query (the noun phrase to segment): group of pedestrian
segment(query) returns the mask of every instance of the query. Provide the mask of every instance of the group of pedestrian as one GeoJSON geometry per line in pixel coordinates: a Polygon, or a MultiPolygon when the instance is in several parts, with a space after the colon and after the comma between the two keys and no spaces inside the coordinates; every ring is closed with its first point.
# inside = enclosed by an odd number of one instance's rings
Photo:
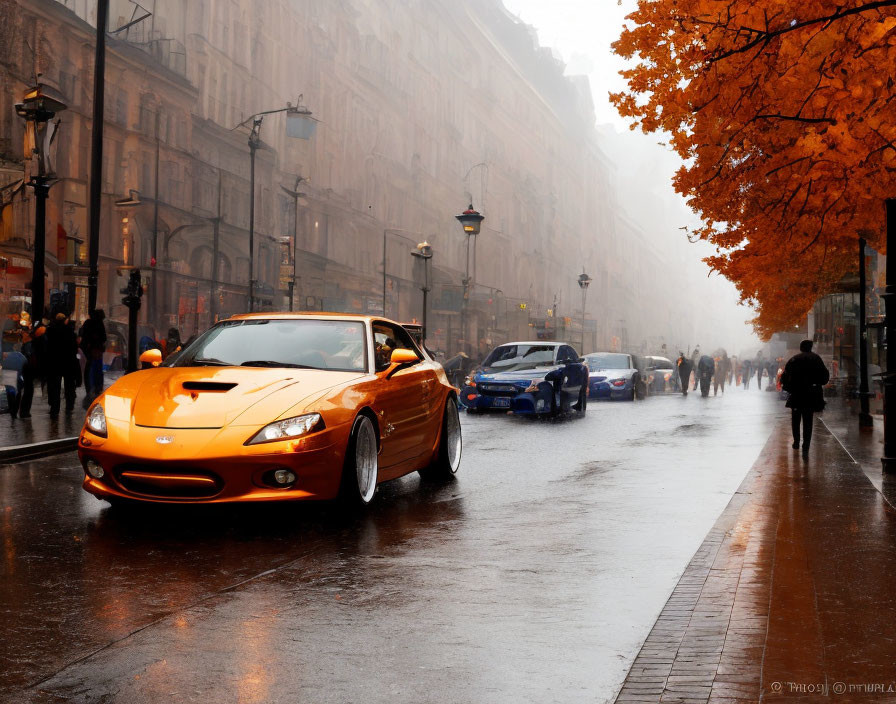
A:
{"type": "Polygon", "coordinates": [[[698,348],[691,359],[681,351],[676,363],[683,395],[687,395],[692,373],[694,373],[694,391],[700,386],[703,396],[708,396],[710,378],[717,390],[720,386],[724,394],[725,380],[743,381],[744,388],[748,390],[751,377],[756,374],[757,384],[760,389],[763,374],[767,375],[769,388],[781,388],[787,397],[786,406],[791,409],[793,449],[802,449],[803,456],[807,455],[811,444],[814,414],[823,411],[825,407],[823,388],[830,380],[829,372],[820,356],[812,351],[813,343],[810,339],[800,342],[800,352],[784,364],[782,356],[772,360],[765,360],[760,352],[755,360],[745,359],[739,363],[736,358],[729,359],[723,350],[716,358],[706,355],[701,355],[698,348]]]}
{"type": "Polygon", "coordinates": [[[63,398],[65,412],[70,413],[75,409],[77,387],[85,385],[84,409],[102,392],[104,386],[103,357],[107,340],[104,322],[105,314],[100,308],[93,312],[80,328],[63,312],[56,313],[50,321],[40,320],[22,333],[22,341],[13,345],[13,349],[5,355],[2,363],[3,375],[2,382],[5,388],[11,418],[30,418],[36,384],[40,384],[45,390],[51,417],[57,417],[62,410],[63,398]]]}
{"type": "Polygon", "coordinates": [[[761,350],[753,361],[748,358],[743,360],[739,372],[744,388],[749,389],[751,380],[755,374],[757,389],[762,390],[763,375],[766,377],[766,388],[771,391],[779,385],[779,378],[783,372],[784,362],[782,357],[766,360],[761,350]]]}
{"type": "Polygon", "coordinates": [[[710,388],[714,388],[714,395],[718,395],[719,389],[724,395],[725,385],[733,382],[736,360],[728,357],[726,350],[719,350],[715,356],[701,354],[699,347],[695,347],[693,356],[689,358],[684,352],[680,351],[676,364],[679,378],[679,382],[682,394],[686,396],[691,383],[691,376],[693,372],[693,390],[700,388],[702,396],[708,396],[710,388]]]}
{"type": "Polygon", "coordinates": [[[696,347],[690,358],[681,350],[676,362],[682,395],[687,395],[689,387],[695,391],[699,388],[706,389],[705,397],[711,387],[714,396],[725,392],[725,387],[744,385],[744,389],[748,389],[755,374],[757,387],[761,390],[764,376],[766,380],[766,388],[770,390],[781,389],[780,378],[784,370],[784,361],[782,357],[767,360],[760,350],[755,359],[747,358],[740,359],[736,356],[729,357],[725,349],[720,349],[713,355],[701,354],[699,347],[696,347]]]}

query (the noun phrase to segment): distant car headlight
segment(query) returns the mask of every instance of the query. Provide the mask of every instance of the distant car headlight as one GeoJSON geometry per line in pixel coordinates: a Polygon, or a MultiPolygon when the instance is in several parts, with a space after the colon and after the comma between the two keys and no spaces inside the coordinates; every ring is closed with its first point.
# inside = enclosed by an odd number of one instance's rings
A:
{"type": "Polygon", "coordinates": [[[101,404],[97,403],[93,407],[88,414],[86,424],[89,430],[96,435],[103,437],[107,437],[107,425],[104,410],[101,404]]]}
{"type": "Polygon", "coordinates": [[[264,427],[248,440],[246,444],[255,444],[292,439],[306,434],[314,430],[322,429],[324,425],[322,417],[317,413],[311,413],[271,423],[264,427]]]}
{"type": "Polygon", "coordinates": [[[626,382],[626,379],[622,378],[619,378],[610,380],[609,381],[610,384],[616,387],[621,387],[625,386],[626,382]]]}

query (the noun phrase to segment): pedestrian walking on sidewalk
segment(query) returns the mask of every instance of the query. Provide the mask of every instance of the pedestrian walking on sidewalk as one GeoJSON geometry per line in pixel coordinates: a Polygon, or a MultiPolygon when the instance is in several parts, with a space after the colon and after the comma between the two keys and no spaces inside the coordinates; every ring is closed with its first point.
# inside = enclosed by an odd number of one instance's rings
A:
{"type": "Polygon", "coordinates": [[[709,393],[711,380],[715,371],[715,361],[710,355],[702,355],[699,360],[697,367],[697,373],[696,375],[698,379],[702,397],[708,397],[709,393]]]}
{"type": "Polygon", "coordinates": [[[28,361],[21,351],[21,345],[16,343],[11,351],[4,356],[2,363],[2,382],[5,387],[10,415],[12,419],[16,418],[21,399],[24,383],[22,372],[28,361]]]}
{"type": "Polygon", "coordinates": [[[814,413],[823,412],[825,405],[822,388],[830,379],[829,372],[820,356],[812,352],[813,343],[810,339],[800,342],[800,353],[791,358],[786,364],[782,378],[782,388],[790,394],[786,406],[792,410],[793,449],[800,448],[800,426],[802,422],[802,453],[807,454],[811,443],[814,413]]]}
{"type": "Polygon", "coordinates": [[[714,390],[712,395],[718,395],[719,386],[724,395],[725,384],[730,374],[731,368],[731,362],[725,350],[722,350],[720,355],[716,360],[713,382],[714,390]]]}
{"type": "Polygon", "coordinates": [[[44,379],[46,360],[46,329],[42,324],[35,328],[28,340],[22,345],[22,352],[26,359],[26,363],[22,369],[23,385],[18,411],[19,417],[25,419],[30,418],[34,392],[34,383],[44,379]]]}
{"type": "Polygon", "coordinates": [[[748,358],[743,360],[742,367],[742,373],[743,385],[745,390],[749,389],[749,383],[753,373],[753,363],[751,359],[748,358]]]}
{"type": "Polygon", "coordinates": [[[162,348],[164,359],[179,351],[183,348],[183,344],[181,340],[180,334],[177,328],[173,327],[169,329],[167,337],[163,342],[162,348]]]}
{"type": "Polygon", "coordinates": [[[679,376],[680,384],[682,395],[687,396],[692,368],[692,364],[683,351],[681,351],[677,362],[677,372],[679,376]]]}
{"type": "Polygon", "coordinates": [[[75,404],[77,378],[74,370],[78,368],[77,349],[77,336],[69,324],[64,313],[58,313],[47,330],[47,362],[46,367],[47,389],[51,416],[56,416],[60,413],[62,385],[64,380],[65,409],[67,413],[73,412],[75,404]]]}
{"type": "Polygon", "coordinates": [[[92,402],[102,391],[104,386],[103,369],[103,354],[105,350],[107,337],[104,322],[105,315],[103,309],[97,309],[91,312],[80,331],[81,347],[86,360],[84,376],[85,392],[84,407],[88,408],[92,402]]]}
{"type": "Polygon", "coordinates": [[[693,355],[691,359],[691,367],[694,372],[694,383],[693,390],[696,391],[698,387],[698,383],[699,381],[697,373],[699,363],[701,356],[699,346],[695,346],[693,355]]]}

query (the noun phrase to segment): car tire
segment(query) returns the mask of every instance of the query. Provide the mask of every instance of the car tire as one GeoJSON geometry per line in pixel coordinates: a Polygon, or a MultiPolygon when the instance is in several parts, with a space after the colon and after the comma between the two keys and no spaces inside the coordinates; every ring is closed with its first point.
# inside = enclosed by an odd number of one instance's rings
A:
{"type": "Polygon", "coordinates": [[[587,388],[583,386],[581,390],[580,390],[578,402],[573,406],[574,410],[579,414],[582,415],[586,414],[588,398],[587,388]]]}
{"type": "Polygon", "coordinates": [[[367,415],[361,414],[354,420],[346,452],[339,494],[340,503],[347,507],[365,506],[371,503],[376,493],[378,476],[378,452],[375,426],[367,415]]]}
{"type": "Polygon", "coordinates": [[[427,480],[448,480],[454,478],[459,468],[462,454],[462,433],[457,404],[454,398],[450,396],[446,402],[442,420],[439,444],[435,460],[426,468],[419,470],[421,477],[427,480]]]}

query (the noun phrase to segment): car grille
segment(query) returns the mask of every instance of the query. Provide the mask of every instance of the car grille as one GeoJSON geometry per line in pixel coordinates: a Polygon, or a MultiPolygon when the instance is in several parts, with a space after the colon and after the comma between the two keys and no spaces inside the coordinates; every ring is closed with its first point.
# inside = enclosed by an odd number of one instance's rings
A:
{"type": "Polygon", "coordinates": [[[149,497],[192,499],[213,497],[222,491],[224,483],[220,477],[206,470],[188,466],[166,466],[128,463],[117,466],[114,471],[115,476],[121,486],[131,493],[149,497]]]}
{"type": "Polygon", "coordinates": [[[484,384],[480,383],[477,387],[482,395],[491,396],[499,396],[510,397],[515,396],[522,392],[524,389],[511,384],[484,384]]]}

